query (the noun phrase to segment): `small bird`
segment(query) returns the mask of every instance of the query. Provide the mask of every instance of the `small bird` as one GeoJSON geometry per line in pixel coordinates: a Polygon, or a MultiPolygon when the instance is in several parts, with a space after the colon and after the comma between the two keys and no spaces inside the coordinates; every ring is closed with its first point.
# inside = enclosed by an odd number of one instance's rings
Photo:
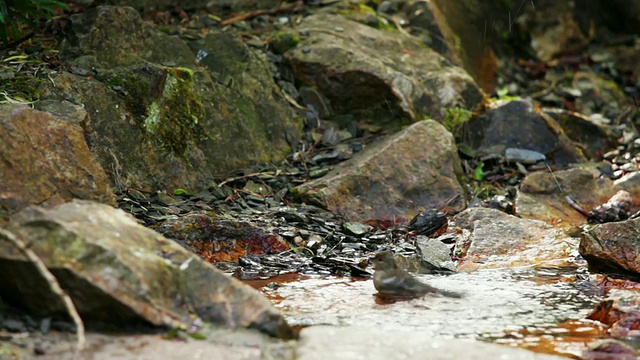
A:
{"type": "Polygon", "coordinates": [[[461,299],[462,295],[458,293],[438,289],[421,282],[397,265],[393,254],[389,251],[383,251],[376,254],[372,260],[375,270],[373,277],[374,285],[379,294],[384,295],[411,297],[415,297],[424,295],[428,293],[439,294],[449,297],[461,299]]]}

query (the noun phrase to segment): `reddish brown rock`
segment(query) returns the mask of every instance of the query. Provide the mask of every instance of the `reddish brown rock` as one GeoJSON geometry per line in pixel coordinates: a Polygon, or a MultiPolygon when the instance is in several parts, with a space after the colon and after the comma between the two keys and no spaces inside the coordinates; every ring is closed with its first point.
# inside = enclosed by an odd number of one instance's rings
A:
{"type": "Polygon", "coordinates": [[[104,170],[93,157],[87,146],[81,126],[87,115],[86,110],[78,111],[73,115],[79,118],[67,120],[24,106],[8,104],[0,106],[0,170],[2,180],[0,184],[0,216],[13,213],[31,204],[55,204],[76,198],[94,200],[113,205],[115,201],[104,170]]]}
{"type": "Polygon", "coordinates": [[[223,261],[237,261],[240,257],[253,254],[268,254],[289,250],[289,245],[282,237],[265,227],[259,227],[255,224],[216,214],[193,213],[173,220],[167,220],[155,229],[168,237],[174,239],[192,249],[199,254],[206,260],[212,263],[223,261]]]}
{"type": "Polygon", "coordinates": [[[596,305],[593,311],[587,315],[587,319],[596,320],[610,327],[608,331],[611,336],[616,337],[623,337],[637,333],[640,329],[640,300],[633,299],[628,301],[618,300],[605,300],[596,305]]]}
{"type": "Polygon", "coordinates": [[[620,341],[610,339],[606,339],[589,345],[589,349],[583,352],[581,358],[583,360],[635,360],[637,359],[635,350],[628,345],[620,341]]]}
{"type": "Polygon", "coordinates": [[[640,219],[634,219],[618,222],[614,222],[589,226],[582,234],[579,249],[580,254],[587,260],[591,269],[597,271],[610,271],[627,273],[635,277],[640,277],[640,245],[638,241],[638,233],[640,233],[640,219]]]}

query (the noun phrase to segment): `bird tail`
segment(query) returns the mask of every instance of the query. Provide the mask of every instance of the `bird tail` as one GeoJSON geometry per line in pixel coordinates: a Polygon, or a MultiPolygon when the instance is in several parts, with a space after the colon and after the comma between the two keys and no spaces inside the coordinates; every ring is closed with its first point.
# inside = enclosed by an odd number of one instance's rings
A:
{"type": "Polygon", "coordinates": [[[463,294],[458,292],[444,290],[438,289],[435,292],[435,293],[446,297],[459,299],[462,298],[463,298],[463,294]]]}

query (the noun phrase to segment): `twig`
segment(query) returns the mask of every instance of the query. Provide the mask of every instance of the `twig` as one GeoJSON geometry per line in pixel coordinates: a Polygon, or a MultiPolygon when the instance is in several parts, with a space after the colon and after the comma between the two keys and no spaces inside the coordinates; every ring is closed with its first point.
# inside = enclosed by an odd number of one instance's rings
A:
{"type": "Polygon", "coordinates": [[[16,47],[22,43],[32,38],[35,34],[35,32],[30,32],[30,33],[21,38],[16,40],[1,47],[0,46],[0,50],[8,50],[16,47]]]}
{"type": "Polygon", "coordinates": [[[403,35],[407,37],[412,37],[412,35],[404,29],[400,23],[399,19],[395,16],[392,16],[390,19],[395,26],[398,31],[403,35]]]}
{"type": "Polygon", "coordinates": [[[245,20],[253,18],[262,15],[271,15],[283,12],[296,12],[300,11],[304,8],[302,1],[296,1],[296,3],[286,4],[269,9],[261,9],[254,11],[246,13],[239,14],[228,19],[222,21],[221,24],[224,27],[232,24],[236,22],[245,20]]]}
{"type": "Polygon", "coordinates": [[[348,36],[343,35],[331,30],[318,28],[304,28],[301,30],[313,32],[318,32],[325,33],[344,39],[349,39],[348,36]]]}
{"type": "Polygon", "coordinates": [[[73,320],[76,327],[76,334],[77,338],[76,353],[79,354],[84,348],[86,343],[84,325],[71,299],[64,291],[61,287],[53,274],[48,270],[46,266],[37,254],[30,249],[28,245],[9,231],[4,229],[0,229],[0,237],[11,243],[31,261],[35,265],[37,270],[45,279],[49,285],[52,292],[59,296],[63,301],[67,311],[73,320]]]}

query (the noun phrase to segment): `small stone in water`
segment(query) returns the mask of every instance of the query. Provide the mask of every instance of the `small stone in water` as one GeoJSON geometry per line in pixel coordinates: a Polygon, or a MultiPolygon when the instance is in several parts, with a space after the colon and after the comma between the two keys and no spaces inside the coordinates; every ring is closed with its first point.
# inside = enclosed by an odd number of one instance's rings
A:
{"type": "Polygon", "coordinates": [[[348,233],[355,236],[362,236],[368,233],[373,229],[370,225],[354,222],[347,222],[343,224],[343,229],[348,233]]]}
{"type": "Polygon", "coordinates": [[[318,169],[310,171],[309,176],[311,178],[317,178],[321,177],[325,175],[329,172],[329,168],[322,168],[318,169]]]}

